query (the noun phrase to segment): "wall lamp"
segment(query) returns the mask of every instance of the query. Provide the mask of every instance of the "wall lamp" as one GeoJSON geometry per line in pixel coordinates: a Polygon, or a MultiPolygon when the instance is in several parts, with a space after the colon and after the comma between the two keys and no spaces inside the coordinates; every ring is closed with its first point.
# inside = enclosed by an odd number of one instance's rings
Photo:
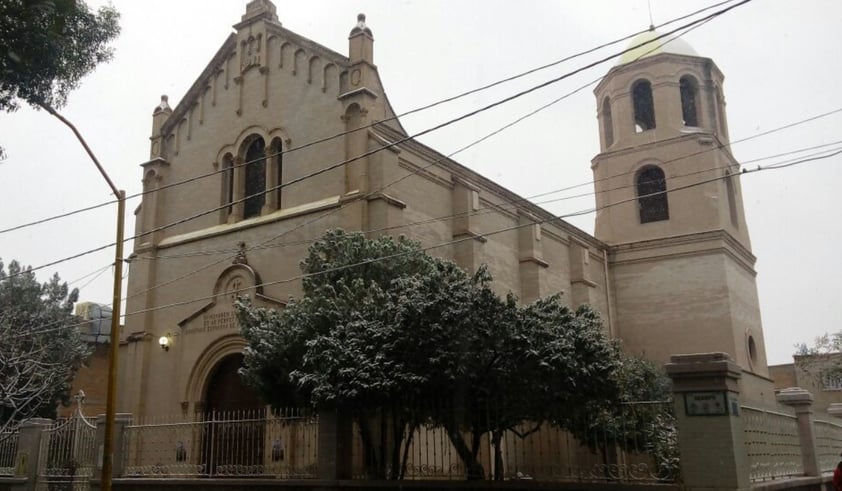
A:
{"type": "Polygon", "coordinates": [[[164,351],[169,351],[170,347],[172,343],[171,336],[168,332],[166,335],[162,336],[158,339],[159,344],[164,351]]]}

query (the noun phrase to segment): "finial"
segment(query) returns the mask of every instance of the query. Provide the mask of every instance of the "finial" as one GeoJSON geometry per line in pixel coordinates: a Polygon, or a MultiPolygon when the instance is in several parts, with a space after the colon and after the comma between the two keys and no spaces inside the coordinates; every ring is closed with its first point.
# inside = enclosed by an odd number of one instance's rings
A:
{"type": "Polygon", "coordinates": [[[156,114],[163,111],[171,111],[171,109],[168,103],[168,96],[166,95],[162,95],[160,104],[156,107],[153,113],[154,114],[156,114]]]}
{"type": "Polygon", "coordinates": [[[238,242],[238,247],[239,249],[234,258],[231,264],[248,264],[246,256],[246,243],[241,241],[242,242],[238,242]]]}
{"type": "Polygon", "coordinates": [[[366,17],[364,13],[359,13],[357,17],[357,22],[356,26],[352,29],[351,33],[352,35],[359,32],[363,32],[369,35],[372,35],[372,31],[366,26],[366,17]]]}
{"type": "Polygon", "coordinates": [[[251,0],[246,6],[246,13],[241,18],[242,22],[252,21],[257,19],[264,18],[276,22],[278,21],[275,5],[269,0],[251,0]]]}

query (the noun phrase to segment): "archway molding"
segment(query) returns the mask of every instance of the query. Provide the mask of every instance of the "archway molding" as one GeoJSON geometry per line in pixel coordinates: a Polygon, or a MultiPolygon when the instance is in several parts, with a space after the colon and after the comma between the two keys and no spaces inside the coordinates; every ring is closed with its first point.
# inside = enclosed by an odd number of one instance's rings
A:
{"type": "Polygon", "coordinates": [[[200,355],[190,374],[186,388],[184,400],[192,402],[197,409],[203,404],[208,382],[214,370],[226,357],[243,353],[246,346],[245,340],[239,334],[231,334],[222,337],[209,344],[200,355]]]}

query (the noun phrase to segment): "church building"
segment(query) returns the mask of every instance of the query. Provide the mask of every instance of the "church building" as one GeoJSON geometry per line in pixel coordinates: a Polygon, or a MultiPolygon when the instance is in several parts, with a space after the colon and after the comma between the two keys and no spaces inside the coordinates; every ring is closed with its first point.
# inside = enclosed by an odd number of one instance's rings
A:
{"type": "MultiPolygon", "coordinates": [[[[251,0],[240,21],[183,98],[173,108],[165,96],[153,111],[149,161],[142,164],[144,199],[136,211],[136,242],[131,256],[126,321],[121,347],[118,410],[141,417],[260,407],[261,403],[237,376],[244,346],[231,301],[246,293],[259,305],[282,309],[287,298],[301,296],[299,263],[310,244],[331,228],[408,237],[471,272],[487,263],[500,293],[513,292],[525,303],[558,293],[571,308],[587,303],[600,313],[609,336],[621,339],[625,350],[664,363],[674,354],[726,351],[742,369],[742,400],[767,405],[775,404],[767,366],[750,242],[743,206],[738,163],[730,152],[721,72],[711,59],[700,56],[681,39],[659,46],[658,41],[626,53],[595,88],[601,152],[592,161],[597,211],[593,236],[410,137],[396,117],[375,65],[373,33],[362,14],[350,32],[345,55],[284,28],[270,0],[251,0]]],[[[655,38],[654,30],[633,40],[631,47],[655,38]]]]}

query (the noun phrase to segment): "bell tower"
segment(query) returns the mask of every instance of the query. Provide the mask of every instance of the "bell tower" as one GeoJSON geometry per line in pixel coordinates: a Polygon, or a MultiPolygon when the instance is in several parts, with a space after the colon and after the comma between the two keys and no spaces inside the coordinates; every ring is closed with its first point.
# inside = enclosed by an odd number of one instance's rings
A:
{"type": "MultiPolygon", "coordinates": [[[[730,150],[722,86],[725,77],[710,58],[701,57],[683,40],[675,39],[667,43],[659,39],[625,54],[595,89],[600,133],[600,153],[592,160],[597,206],[595,236],[609,245],[619,333],[627,350],[664,362],[673,354],[727,351],[748,373],[768,377],[751,247],[743,210],[739,167],[730,150]]],[[[653,29],[632,41],[632,47],[653,39],[660,35],[653,29]]]]}

